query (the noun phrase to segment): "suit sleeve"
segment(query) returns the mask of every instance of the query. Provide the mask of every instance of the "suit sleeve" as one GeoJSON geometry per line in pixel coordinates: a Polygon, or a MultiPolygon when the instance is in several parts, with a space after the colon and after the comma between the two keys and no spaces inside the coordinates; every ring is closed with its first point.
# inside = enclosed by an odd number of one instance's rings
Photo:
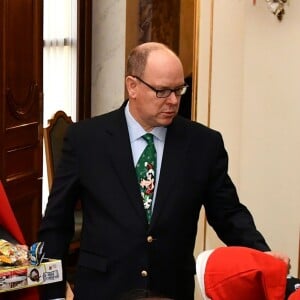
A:
{"type": "Polygon", "coordinates": [[[45,213],[41,223],[38,237],[40,241],[44,241],[45,245],[45,254],[47,258],[54,258],[62,260],[64,273],[64,281],[62,282],[42,286],[42,299],[52,299],[65,297],[66,284],[65,279],[65,258],[67,254],[70,242],[74,233],[74,207],[79,196],[78,189],[78,164],[76,152],[74,149],[75,138],[72,137],[77,135],[73,134],[74,129],[74,125],[69,127],[64,140],[61,160],[55,172],[55,176],[49,196],[45,213]]]}
{"type": "Polygon", "coordinates": [[[257,230],[252,216],[248,209],[244,205],[240,203],[235,187],[228,174],[228,156],[221,136],[218,132],[216,135],[215,157],[212,166],[209,181],[209,185],[208,196],[205,202],[205,208],[208,222],[214,229],[219,237],[226,245],[231,246],[235,245],[248,247],[263,251],[269,251],[270,249],[261,233],[257,230]]]}

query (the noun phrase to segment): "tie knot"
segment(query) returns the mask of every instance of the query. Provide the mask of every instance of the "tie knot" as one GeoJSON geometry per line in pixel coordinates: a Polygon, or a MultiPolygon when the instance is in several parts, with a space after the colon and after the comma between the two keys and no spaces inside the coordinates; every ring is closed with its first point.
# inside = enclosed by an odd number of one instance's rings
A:
{"type": "Polygon", "coordinates": [[[144,140],[147,140],[145,141],[149,144],[153,144],[153,134],[149,133],[146,133],[146,134],[142,136],[144,140]]]}

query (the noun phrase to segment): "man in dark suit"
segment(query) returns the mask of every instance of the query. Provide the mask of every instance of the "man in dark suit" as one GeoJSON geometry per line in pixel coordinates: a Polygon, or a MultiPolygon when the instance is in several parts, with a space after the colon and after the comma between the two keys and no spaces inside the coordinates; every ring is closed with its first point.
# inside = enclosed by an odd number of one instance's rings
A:
{"type": "MultiPolygon", "coordinates": [[[[220,133],[177,115],[181,96],[186,90],[182,65],[178,57],[164,45],[157,43],[145,43],[133,49],[128,60],[126,82],[129,99],[117,110],[70,126],[65,138],[61,162],[57,170],[47,207],[40,229],[39,239],[45,241],[46,257],[63,258],[67,251],[74,227],[73,212],[76,200],[80,198],[83,211],[83,225],[77,275],[74,293],[76,299],[93,300],[91,299],[113,300],[123,293],[135,289],[149,289],[176,300],[194,300],[194,284],[195,264],[193,253],[200,209],[204,204],[208,222],[227,245],[245,246],[264,251],[270,250],[263,237],[257,230],[250,212],[240,203],[234,186],[227,173],[228,159],[220,133]],[[152,216],[148,223],[139,188],[135,166],[146,144],[142,136],[146,133],[153,133],[157,157],[154,196],[151,204],[152,216]]],[[[45,299],[63,297],[65,288],[63,284],[44,286],[50,290],[45,299]]],[[[272,252],[270,253],[288,262],[288,257],[272,252]]]]}

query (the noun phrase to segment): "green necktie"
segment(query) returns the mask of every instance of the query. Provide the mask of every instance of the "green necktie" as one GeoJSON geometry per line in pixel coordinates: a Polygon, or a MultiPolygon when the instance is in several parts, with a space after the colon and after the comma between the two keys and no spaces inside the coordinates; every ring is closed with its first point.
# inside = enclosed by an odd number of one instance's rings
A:
{"type": "Polygon", "coordinates": [[[153,136],[150,132],[142,136],[144,140],[146,140],[147,144],[138,161],[136,167],[136,172],[140,189],[140,190],[144,205],[144,208],[146,212],[148,223],[149,225],[151,218],[152,210],[152,206],[154,191],[155,184],[156,166],[156,153],[155,146],[153,140],[153,136]]]}

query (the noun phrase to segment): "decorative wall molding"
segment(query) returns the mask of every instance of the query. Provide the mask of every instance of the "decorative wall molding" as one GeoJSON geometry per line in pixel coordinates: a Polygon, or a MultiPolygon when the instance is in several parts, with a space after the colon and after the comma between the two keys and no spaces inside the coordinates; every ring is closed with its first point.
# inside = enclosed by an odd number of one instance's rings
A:
{"type": "Polygon", "coordinates": [[[283,16],[285,13],[285,4],[287,4],[288,0],[265,0],[267,4],[267,5],[270,10],[277,18],[280,22],[282,20],[283,16]]]}
{"type": "MultiPolygon", "coordinates": [[[[269,9],[277,18],[280,22],[282,20],[283,16],[285,13],[285,4],[289,4],[289,0],[265,0],[269,9]]],[[[253,5],[256,5],[256,0],[253,0],[253,5]]]]}
{"type": "Polygon", "coordinates": [[[36,82],[32,82],[29,87],[29,90],[27,95],[25,99],[21,101],[16,100],[12,91],[9,87],[6,90],[6,97],[8,106],[11,112],[14,117],[20,120],[23,120],[27,118],[32,107],[35,102],[36,97],[38,94],[38,85],[36,82]]]}

